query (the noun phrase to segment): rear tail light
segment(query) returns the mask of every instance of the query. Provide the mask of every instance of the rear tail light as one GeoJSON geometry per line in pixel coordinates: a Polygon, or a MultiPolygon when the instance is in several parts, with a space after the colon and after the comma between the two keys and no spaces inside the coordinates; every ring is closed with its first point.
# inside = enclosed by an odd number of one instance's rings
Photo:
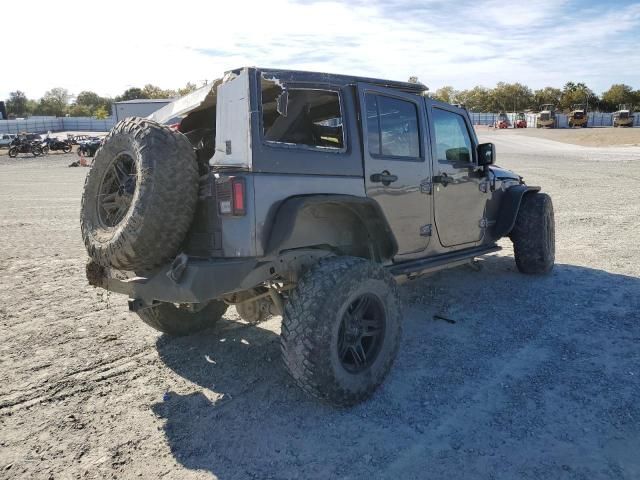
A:
{"type": "Polygon", "coordinates": [[[243,178],[232,178],[231,184],[232,186],[232,192],[233,206],[232,204],[233,215],[245,215],[246,211],[245,206],[245,183],[243,178]]]}
{"type": "Polygon", "coordinates": [[[246,208],[245,179],[241,177],[227,177],[216,183],[216,194],[218,202],[218,209],[220,214],[225,215],[242,216],[246,214],[246,208]]]}

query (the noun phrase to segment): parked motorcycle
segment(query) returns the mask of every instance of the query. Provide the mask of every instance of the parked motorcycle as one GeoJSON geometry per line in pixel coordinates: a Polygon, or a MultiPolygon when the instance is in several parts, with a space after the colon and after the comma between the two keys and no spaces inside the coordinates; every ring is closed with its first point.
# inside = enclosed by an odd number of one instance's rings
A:
{"type": "Polygon", "coordinates": [[[77,154],[80,156],[93,157],[98,149],[102,143],[102,139],[97,137],[93,137],[89,139],[81,142],[80,143],[77,150],[77,154]]]}
{"type": "Polygon", "coordinates": [[[42,141],[41,146],[43,153],[47,154],[50,151],[62,151],[65,153],[69,153],[72,148],[71,144],[67,141],[63,141],[56,138],[47,137],[42,141]]]}
{"type": "Polygon", "coordinates": [[[17,138],[12,142],[8,152],[9,157],[14,158],[20,153],[31,153],[35,157],[43,154],[43,151],[38,142],[35,142],[17,138]]]}

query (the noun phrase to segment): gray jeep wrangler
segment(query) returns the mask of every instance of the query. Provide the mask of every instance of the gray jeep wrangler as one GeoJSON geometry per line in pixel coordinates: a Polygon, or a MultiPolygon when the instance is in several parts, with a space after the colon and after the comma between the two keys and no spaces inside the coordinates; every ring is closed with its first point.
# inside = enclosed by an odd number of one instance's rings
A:
{"type": "Polygon", "coordinates": [[[99,150],[85,184],[81,218],[82,235],[90,258],[86,271],[90,284],[129,296],[129,306],[145,323],[169,335],[187,335],[214,325],[232,304],[243,319],[256,324],[269,315],[282,315],[281,349],[284,363],[294,380],[307,392],[333,405],[352,405],[370,396],[390,370],[400,344],[402,311],[396,283],[444,268],[460,265],[499,249],[495,241],[508,235],[513,242],[517,267],[523,273],[548,273],[554,265],[554,219],[551,199],[513,173],[493,166],[495,154],[493,144],[479,144],[467,111],[427,97],[425,85],[331,74],[251,68],[229,71],[222,79],[164,107],[147,119],[131,118],[116,124],[99,150]]]}

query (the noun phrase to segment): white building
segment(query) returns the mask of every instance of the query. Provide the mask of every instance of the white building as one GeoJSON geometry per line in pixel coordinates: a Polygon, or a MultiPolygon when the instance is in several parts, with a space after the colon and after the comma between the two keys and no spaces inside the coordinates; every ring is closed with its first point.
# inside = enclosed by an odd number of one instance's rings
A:
{"type": "Polygon", "coordinates": [[[114,102],[112,109],[112,115],[116,123],[117,122],[128,117],[146,117],[157,110],[172,102],[174,99],[136,99],[126,101],[114,102]]]}

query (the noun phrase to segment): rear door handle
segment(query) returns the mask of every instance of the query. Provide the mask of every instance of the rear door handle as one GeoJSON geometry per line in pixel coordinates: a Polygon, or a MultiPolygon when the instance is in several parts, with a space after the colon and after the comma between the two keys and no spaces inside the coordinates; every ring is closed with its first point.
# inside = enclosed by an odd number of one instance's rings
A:
{"type": "Polygon", "coordinates": [[[450,183],[454,183],[454,179],[446,174],[447,173],[443,173],[442,175],[432,177],[432,181],[434,184],[438,183],[443,185],[445,187],[450,183]]]}
{"type": "Polygon", "coordinates": [[[370,177],[371,182],[378,183],[382,183],[383,185],[387,185],[398,180],[398,177],[389,173],[388,171],[383,171],[385,172],[372,174],[370,177]]]}

